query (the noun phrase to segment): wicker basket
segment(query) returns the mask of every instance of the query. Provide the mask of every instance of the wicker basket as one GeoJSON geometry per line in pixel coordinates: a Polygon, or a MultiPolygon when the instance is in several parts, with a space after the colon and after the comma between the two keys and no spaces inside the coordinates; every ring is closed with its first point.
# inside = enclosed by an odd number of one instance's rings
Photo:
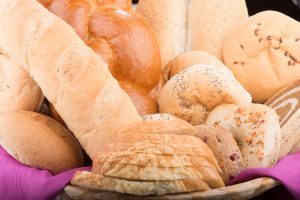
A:
{"type": "Polygon", "coordinates": [[[260,195],[266,191],[280,184],[279,182],[273,179],[264,177],[266,178],[260,178],[250,181],[244,183],[238,184],[231,186],[218,189],[211,190],[203,192],[196,192],[184,194],[178,194],[158,196],[147,196],[145,197],[122,194],[119,193],[105,192],[90,190],[69,185],[65,187],[63,192],[60,193],[56,200],[103,200],[135,200],[140,199],[147,200],[151,200],[155,199],[160,200],[189,200],[194,199],[203,200],[201,199],[210,200],[215,200],[219,199],[228,200],[239,200],[250,199],[260,195]]]}

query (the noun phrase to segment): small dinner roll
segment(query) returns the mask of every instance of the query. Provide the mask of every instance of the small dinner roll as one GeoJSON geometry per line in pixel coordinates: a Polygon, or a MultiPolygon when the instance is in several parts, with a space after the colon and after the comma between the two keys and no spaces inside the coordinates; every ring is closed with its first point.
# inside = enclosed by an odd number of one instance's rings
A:
{"type": "Polygon", "coordinates": [[[210,114],[207,119],[206,124],[211,125],[219,125],[229,130],[233,135],[239,146],[244,159],[244,161],[246,168],[269,167],[276,163],[278,159],[280,145],[281,133],[278,115],[276,113],[273,109],[265,105],[259,104],[252,104],[248,105],[240,104],[224,104],[215,108],[210,114]]]}
{"type": "Polygon", "coordinates": [[[232,76],[233,74],[223,63],[214,56],[206,52],[202,51],[188,51],[190,52],[183,53],[177,56],[169,62],[165,69],[165,74],[168,74],[168,80],[178,73],[191,66],[198,64],[206,64],[218,67],[227,70],[232,76]]]}
{"type": "Polygon", "coordinates": [[[228,71],[224,70],[224,69],[208,65],[195,65],[184,70],[170,79],[163,88],[158,100],[159,108],[160,112],[173,114],[177,117],[185,120],[194,125],[198,125],[204,123],[210,111],[220,104],[227,103],[239,103],[250,104],[252,100],[250,95],[239,83],[233,76],[228,75],[228,71]]]}
{"type": "Polygon", "coordinates": [[[243,86],[249,91],[253,98],[254,102],[263,103],[281,89],[299,79],[300,75],[300,23],[289,17],[281,13],[273,11],[264,11],[251,17],[230,33],[226,39],[223,50],[224,63],[231,69],[236,77],[243,86]]]}

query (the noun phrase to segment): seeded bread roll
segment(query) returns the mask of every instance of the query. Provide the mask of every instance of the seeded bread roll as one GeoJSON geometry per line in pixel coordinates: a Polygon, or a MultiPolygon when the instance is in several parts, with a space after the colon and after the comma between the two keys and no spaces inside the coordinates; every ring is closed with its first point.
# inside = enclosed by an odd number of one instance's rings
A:
{"type": "Polygon", "coordinates": [[[251,17],[231,32],[226,39],[223,50],[224,62],[232,71],[241,84],[248,90],[253,97],[254,102],[263,103],[280,90],[290,84],[299,79],[300,75],[300,38],[299,34],[300,28],[300,23],[293,19],[281,13],[273,11],[264,11],[251,17]]]}
{"type": "Polygon", "coordinates": [[[160,112],[165,113],[169,113],[187,121],[194,125],[198,125],[204,123],[210,111],[220,104],[227,103],[239,103],[250,104],[252,100],[250,95],[239,83],[233,76],[228,75],[228,71],[221,68],[208,65],[195,65],[184,70],[170,79],[163,88],[158,100],[159,108],[160,112]]]}
{"type": "Polygon", "coordinates": [[[0,144],[10,155],[23,164],[36,168],[49,170],[51,173],[56,174],[74,168],[79,167],[83,165],[83,158],[80,146],[74,137],[71,132],[54,120],[41,114],[28,111],[14,111],[11,112],[0,114],[0,144]]]}
{"type": "Polygon", "coordinates": [[[240,148],[246,168],[269,167],[277,163],[280,147],[280,143],[281,133],[278,116],[274,110],[266,105],[258,104],[252,104],[248,105],[240,104],[224,104],[217,107],[211,112],[206,121],[206,124],[211,125],[219,125],[227,129],[232,133],[240,148]]]}
{"type": "Polygon", "coordinates": [[[230,132],[224,128],[220,126],[214,126],[200,125],[196,126],[197,130],[196,136],[201,138],[210,148],[214,154],[217,160],[222,171],[222,177],[224,182],[226,183],[240,173],[245,167],[242,155],[237,143],[230,132]]]}
{"type": "Polygon", "coordinates": [[[184,53],[177,56],[169,62],[165,69],[168,73],[168,80],[178,73],[191,66],[199,64],[206,64],[214,66],[219,67],[226,70],[232,75],[234,74],[219,60],[214,56],[206,52],[202,51],[190,51],[185,53],[184,53]]]}

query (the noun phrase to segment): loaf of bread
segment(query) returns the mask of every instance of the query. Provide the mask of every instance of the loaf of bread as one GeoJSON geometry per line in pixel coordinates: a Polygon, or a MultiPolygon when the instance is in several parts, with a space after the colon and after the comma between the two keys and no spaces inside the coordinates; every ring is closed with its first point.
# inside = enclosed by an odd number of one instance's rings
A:
{"type": "Polygon", "coordinates": [[[158,43],[150,27],[139,17],[132,13],[119,9],[124,9],[130,12],[131,6],[131,0],[78,0],[74,1],[70,0],[52,0],[50,4],[47,6],[49,10],[70,24],[85,43],[93,49],[97,54],[101,56],[108,65],[109,69],[114,77],[118,80],[121,86],[131,98],[138,111],[141,115],[153,113],[158,113],[158,108],[155,98],[152,94],[152,90],[155,90],[159,82],[161,74],[162,75],[160,67],[161,62],[158,43]]]}
{"type": "Polygon", "coordinates": [[[219,125],[227,129],[232,133],[240,148],[246,168],[250,168],[269,167],[277,163],[280,147],[281,130],[278,117],[275,111],[271,108],[265,105],[259,104],[252,104],[248,105],[242,104],[222,104],[214,109],[207,118],[206,124],[211,125],[219,125]]]}
{"type": "Polygon", "coordinates": [[[243,170],[245,166],[241,152],[237,143],[230,132],[224,128],[220,126],[214,126],[200,125],[196,126],[197,130],[196,136],[200,138],[209,146],[217,160],[222,171],[221,175],[223,179],[226,184],[243,170]]]}
{"type": "Polygon", "coordinates": [[[39,169],[45,169],[50,171],[51,173],[56,174],[74,168],[83,166],[83,158],[80,146],[71,132],[54,120],[41,114],[36,113],[29,111],[14,111],[0,114],[0,145],[12,156],[21,163],[39,169]]]}
{"type": "Polygon", "coordinates": [[[250,95],[239,83],[233,76],[229,74],[227,70],[222,68],[208,65],[195,65],[188,68],[171,78],[163,88],[158,100],[159,108],[160,112],[173,114],[177,117],[185,120],[194,125],[198,125],[204,123],[210,111],[214,109],[217,106],[224,103],[239,103],[250,104],[252,100],[250,95]]]}
{"type": "Polygon", "coordinates": [[[248,18],[248,13],[245,0],[228,0],[224,1],[216,0],[190,0],[188,11],[188,25],[187,44],[186,51],[193,50],[200,50],[205,51],[217,57],[218,59],[223,60],[223,46],[226,38],[230,31],[232,31],[235,27],[248,18]]]}
{"type": "Polygon", "coordinates": [[[168,80],[177,74],[185,69],[194,65],[200,64],[204,64],[211,65],[217,67],[219,67],[226,70],[232,75],[234,74],[219,60],[214,56],[206,52],[202,51],[189,51],[184,53],[180,54],[170,61],[165,68],[166,73],[168,74],[167,79],[168,80]]]}
{"type": "Polygon", "coordinates": [[[177,55],[181,53],[185,52],[186,48],[187,20],[186,18],[187,14],[187,7],[186,0],[176,0],[176,4],[173,0],[139,0],[136,12],[144,17],[144,18],[150,25],[155,34],[159,44],[161,57],[161,67],[164,72],[164,76],[166,79],[167,75],[164,69],[168,62],[172,59],[177,55]]]}
{"type": "Polygon", "coordinates": [[[269,106],[275,110],[278,114],[282,132],[281,137],[281,142],[280,140],[281,146],[279,156],[280,158],[290,153],[292,153],[298,150],[297,145],[300,139],[300,109],[299,111],[300,105],[300,81],[297,81],[285,88],[280,91],[268,100],[265,104],[269,106]]]}
{"type": "Polygon", "coordinates": [[[11,111],[20,110],[38,111],[43,103],[44,97],[39,87],[34,80],[30,78],[29,74],[20,66],[11,60],[9,56],[4,54],[0,54],[0,113],[11,111]]]}
{"type": "Polygon", "coordinates": [[[224,62],[233,72],[236,77],[249,92],[253,97],[254,102],[263,103],[284,87],[298,80],[300,75],[300,67],[299,63],[300,57],[300,53],[298,50],[300,47],[299,33],[300,29],[300,23],[293,19],[281,13],[273,11],[265,11],[252,16],[233,30],[226,39],[223,50],[224,62]]]}

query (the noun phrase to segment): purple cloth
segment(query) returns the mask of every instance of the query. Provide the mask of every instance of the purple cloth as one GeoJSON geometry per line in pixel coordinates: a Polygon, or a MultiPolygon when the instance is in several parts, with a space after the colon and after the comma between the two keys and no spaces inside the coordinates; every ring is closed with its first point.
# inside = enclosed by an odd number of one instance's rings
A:
{"type": "MultiPolygon", "coordinates": [[[[59,174],[54,176],[46,170],[40,170],[28,167],[22,164],[17,161],[11,156],[1,147],[0,148],[0,199],[7,200],[47,200],[54,199],[57,195],[69,182],[74,174],[78,169],[73,169],[59,174]]],[[[80,168],[80,170],[88,170],[91,168],[80,168]]]]}
{"type": "Polygon", "coordinates": [[[256,178],[263,177],[271,177],[280,181],[288,192],[290,192],[296,200],[300,200],[300,152],[298,152],[298,153],[287,156],[286,156],[279,161],[274,167],[270,168],[265,168],[249,169],[242,172],[237,176],[230,182],[231,185],[234,184],[243,182],[251,180],[256,178]]]}

